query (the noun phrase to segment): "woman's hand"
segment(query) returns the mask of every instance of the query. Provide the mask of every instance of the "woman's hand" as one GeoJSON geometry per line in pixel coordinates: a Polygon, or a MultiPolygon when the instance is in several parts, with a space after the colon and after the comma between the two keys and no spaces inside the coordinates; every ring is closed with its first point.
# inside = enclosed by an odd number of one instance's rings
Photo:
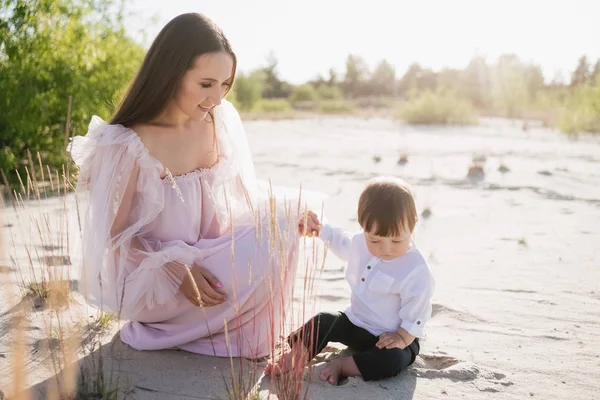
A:
{"type": "Polygon", "coordinates": [[[213,274],[204,267],[194,264],[185,276],[180,286],[180,289],[188,300],[193,304],[197,306],[213,306],[223,303],[227,298],[223,293],[218,291],[224,287],[213,274]]]}
{"type": "Polygon", "coordinates": [[[315,236],[319,236],[321,228],[321,225],[317,215],[311,211],[306,212],[308,213],[300,215],[299,226],[299,233],[302,235],[306,235],[310,237],[315,236]]]}

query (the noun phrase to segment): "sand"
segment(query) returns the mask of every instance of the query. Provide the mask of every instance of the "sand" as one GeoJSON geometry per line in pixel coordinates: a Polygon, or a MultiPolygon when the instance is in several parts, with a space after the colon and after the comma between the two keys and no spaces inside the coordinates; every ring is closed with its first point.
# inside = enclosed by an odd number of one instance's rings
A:
{"type": "MultiPolygon", "coordinates": [[[[355,215],[358,196],[365,181],[374,176],[391,174],[402,177],[413,187],[421,219],[415,233],[416,243],[428,260],[437,282],[432,320],[427,325],[420,356],[410,369],[391,379],[368,383],[353,377],[334,387],[318,381],[318,371],[324,359],[338,356],[343,346],[333,343],[304,381],[308,399],[589,399],[600,398],[600,267],[600,137],[581,135],[577,140],[537,126],[522,132],[520,123],[503,120],[483,120],[478,127],[412,127],[384,119],[331,118],[288,121],[252,121],[246,123],[259,177],[272,179],[273,184],[302,187],[328,193],[327,217],[329,222],[352,230],[358,228],[355,215]],[[466,178],[475,153],[481,157],[484,175],[466,178]],[[408,162],[398,162],[403,153],[408,162]]],[[[112,369],[130,391],[127,398],[144,399],[228,398],[225,387],[231,386],[230,361],[177,351],[137,352],[114,338],[119,324],[113,323],[103,335],[105,369],[112,369]]],[[[20,231],[16,213],[7,205],[1,226],[6,252],[0,263],[0,278],[4,284],[0,297],[0,388],[9,393],[14,352],[10,327],[11,311],[19,301],[15,282],[22,280],[15,264],[28,265],[24,248],[35,240],[20,231]]],[[[40,399],[54,375],[42,345],[49,342],[43,325],[45,311],[39,310],[27,322],[26,341],[27,385],[40,399]]],[[[323,272],[316,277],[316,309],[328,311],[344,310],[350,297],[343,276],[343,262],[329,253],[323,272]]],[[[261,398],[276,398],[273,380],[260,374],[264,361],[256,365],[244,360],[233,360],[238,371],[242,368],[248,385],[257,387],[261,398]]],[[[75,293],[68,319],[77,322],[95,315],[75,293]]],[[[58,217],[63,199],[58,197],[28,205],[36,212],[43,211],[58,217]]],[[[302,260],[313,252],[311,239],[303,248],[302,260]]],[[[58,256],[66,255],[63,248],[53,250],[58,256]]],[[[300,295],[295,301],[295,309],[299,308],[300,295]]],[[[94,357],[87,355],[82,364],[94,357]]],[[[303,282],[301,272],[297,287],[303,282]]]]}

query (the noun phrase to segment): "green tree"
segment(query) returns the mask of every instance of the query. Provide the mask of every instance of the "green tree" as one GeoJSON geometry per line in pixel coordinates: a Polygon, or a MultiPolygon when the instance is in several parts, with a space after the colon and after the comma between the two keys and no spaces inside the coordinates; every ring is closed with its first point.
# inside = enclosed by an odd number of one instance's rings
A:
{"type": "Polygon", "coordinates": [[[600,59],[596,62],[591,75],[591,79],[592,83],[594,83],[598,85],[600,85],[600,59]]]}
{"type": "Polygon", "coordinates": [[[357,97],[361,95],[366,83],[369,78],[369,69],[364,59],[359,56],[349,55],[346,62],[346,73],[344,81],[342,85],[343,90],[346,96],[353,97],[357,97]]]}
{"type": "Polygon", "coordinates": [[[512,118],[521,117],[530,100],[527,77],[525,69],[517,56],[513,54],[507,54],[499,57],[494,69],[492,80],[492,96],[495,108],[505,112],[506,116],[512,118]]]}
{"type": "Polygon", "coordinates": [[[264,71],[258,70],[248,74],[238,73],[235,80],[231,100],[242,110],[251,110],[261,98],[265,83],[265,76],[264,71]]]}
{"type": "Polygon", "coordinates": [[[590,81],[590,66],[586,56],[585,55],[579,58],[577,67],[572,75],[571,82],[571,86],[576,86],[584,84],[590,81]]]}
{"type": "Polygon", "coordinates": [[[460,91],[464,97],[470,100],[475,107],[482,108],[488,107],[490,104],[491,98],[491,72],[486,60],[482,57],[479,56],[472,59],[462,74],[460,91]]]}
{"type": "Polygon", "coordinates": [[[395,67],[385,60],[382,60],[376,67],[371,76],[369,88],[369,94],[390,96],[395,93],[395,67]]]}
{"type": "Polygon", "coordinates": [[[315,78],[308,82],[314,89],[317,89],[323,86],[326,86],[328,83],[321,74],[318,74],[315,78]]]}
{"type": "Polygon", "coordinates": [[[338,76],[336,71],[332,68],[329,71],[329,77],[327,82],[329,86],[337,86],[338,84],[338,76]]]}
{"type": "Polygon", "coordinates": [[[437,75],[437,82],[436,84],[439,89],[449,91],[455,93],[460,93],[462,88],[461,75],[462,71],[454,69],[448,68],[443,68],[437,75]]]}
{"type": "Polygon", "coordinates": [[[565,109],[559,121],[559,126],[564,133],[576,134],[581,132],[600,133],[600,85],[595,85],[588,84],[581,85],[572,90],[572,92],[565,103],[565,109]]]}
{"type": "Polygon", "coordinates": [[[10,180],[15,181],[14,169],[24,170],[27,150],[40,153],[44,162],[57,167],[64,162],[64,148],[68,98],[72,95],[72,133],[84,134],[92,115],[96,114],[103,118],[108,118],[114,110],[114,106],[128,81],[132,78],[143,56],[143,49],[126,35],[123,20],[123,7],[112,1],[102,2],[91,0],[0,0],[0,101],[0,168],[4,169],[10,180]]]}
{"type": "Polygon", "coordinates": [[[322,86],[317,89],[317,92],[319,99],[324,100],[339,100],[343,99],[343,95],[339,87],[335,86],[322,86]]]}
{"type": "Polygon", "coordinates": [[[535,97],[536,93],[543,89],[545,85],[544,80],[544,76],[541,67],[537,65],[527,65],[524,70],[526,83],[528,91],[529,98],[531,99],[535,97]]]}
{"type": "Polygon", "coordinates": [[[267,57],[267,65],[261,70],[264,74],[264,83],[262,95],[265,98],[285,98],[290,95],[292,88],[288,83],[283,81],[279,78],[278,61],[274,53],[270,52],[267,57]]]}
{"type": "Polygon", "coordinates": [[[410,66],[398,83],[398,90],[402,95],[407,96],[410,91],[417,90],[427,90],[434,91],[437,87],[437,75],[432,71],[427,69],[423,69],[419,64],[415,63],[410,66]]]}
{"type": "Polygon", "coordinates": [[[418,63],[412,63],[408,69],[401,78],[398,83],[398,89],[400,93],[406,96],[408,92],[418,89],[418,85],[417,81],[419,76],[423,70],[418,63]]]}
{"type": "Polygon", "coordinates": [[[315,89],[315,87],[310,84],[306,84],[304,85],[298,86],[294,88],[289,99],[293,102],[299,102],[316,101],[318,98],[317,92],[315,89]]]}

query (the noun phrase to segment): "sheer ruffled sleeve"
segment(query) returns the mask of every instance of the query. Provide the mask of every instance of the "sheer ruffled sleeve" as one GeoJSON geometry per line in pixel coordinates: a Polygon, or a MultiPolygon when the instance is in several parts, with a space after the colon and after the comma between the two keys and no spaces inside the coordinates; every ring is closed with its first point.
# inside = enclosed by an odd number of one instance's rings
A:
{"type": "Polygon", "coordinates": [[[221,137],[221,142],[223,146],[222,154],[229,162],[230,167],[234,170],[244,184],[247,191],[252,195],[256,195],[257,185],[257,179],[252,156],[245,130],[239,114],[233,105],[228,100],[223,100],[222,104],[217,109],[216,119],[223,124],[224,133],[221,137]]]}
{"type": "Polygon", "coordinates": [[[140,139],[133,131],[119,125],[109,125],[97,117],[93,117],[86,136],[73,138],[69,150],[74,161],[80,168],[76,193],[78,201],[78,216],[81,227],[80,243],[70,251],[77,253],[80,266],[80,291],[93,304],[132,319],[143,310],[168,303],[177,293],[182,280],[193,260],[186,260],[186,243],[169,243],[169,249],[160,243],[149,239],[152,225],[164,206],[164,194],[160,178],[163,167],[158,161],[150,156],[140,139]]]}
{"type": "Polygon", "coordinates": [[[323,194],[297,187],[279,186],[273,186],[268,182],[257,177],[246,132],[238,112],[230,102],[223,100],[221,105],[216,108],[215,118],[220,125],[218,129],[220,133],[221,153],[226,160],[223,174],[230,176],[222,179],[214,196],[217,206],[221,205],[221,222],[231,221],[235,224],[244,224],[248,215],[248,210],[256,219],[261,212],[268,212],[275,198],[280,203],[285,200],[288,205],[292,205],[291,210],[298,207],[302,210],[306,208],[320,211],[327,197],[323,194]],[[229,184],[224,183],[229,180],[229,184]]]}
{"type": "Polygon", "coordinates": [[[213,179],[209,188],[219,225],[228,227],[256,223],[256,209],[258,202],[257,180],[254,165],[245,130],[237,110],[229,101],[223,100],[221,105],[215,108],[215,127],[219,142],[219,153],[221,160],[216,168],[213,168],[213,179]]]}

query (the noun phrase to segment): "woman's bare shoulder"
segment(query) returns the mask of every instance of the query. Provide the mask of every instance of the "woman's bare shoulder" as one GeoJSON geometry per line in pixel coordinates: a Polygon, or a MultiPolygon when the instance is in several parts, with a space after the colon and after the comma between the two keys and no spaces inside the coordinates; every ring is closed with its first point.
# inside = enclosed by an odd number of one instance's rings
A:
{"type": "Polygon", "coordinates": [[[162,131],[158,127],[147,124],[136,124],[131,127],[131,129],[139,138],[150,154],[154,156],[156,155],[156,149],[160,148],[162,141],[162,131]]]}

